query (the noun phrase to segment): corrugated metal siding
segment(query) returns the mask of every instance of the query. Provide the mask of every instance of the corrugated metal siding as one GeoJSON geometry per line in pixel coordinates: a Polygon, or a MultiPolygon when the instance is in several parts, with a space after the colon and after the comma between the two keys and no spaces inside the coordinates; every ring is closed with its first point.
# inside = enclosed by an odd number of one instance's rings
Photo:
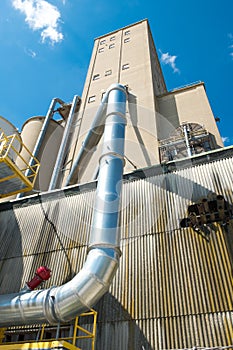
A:
{"type": "MultiPolygon", "coordinates": [[[[232,185],[233,179],[233,162],[229,158],[143,179],[124,183],[123,190],[120,226],[122,255],[119,268],[110,290],[97,306],[99,314],[98,323],[97,349],[127,349],[180,349],[201,346],[205,347],[229,345],[233,343],[233,310],[232,255],[233,225],[226,229],[214,223],[208,235],[199,234],[191,229],[180,229],[179,224],[180,220],[187,215],[187,206],[203,197],[214,194],[222,194],[229,203],[233,203],[232,185]]],[[[48,265],[53,271],[52,277],[46,286],[63,283],[79,270],[85,260],[92,216],[94,191],[67,196],[62,192],[55,193],[51,199],[42,199],[41,203],[36,202],[29,205],[15,205],[13,210],[4,211],[0,213],[2,229],[0,234],[4,244],[0,247],[1,256],[0,293],[6,293],[15,291],[34,275],[36,268],[42,264],[48,265]]]]}

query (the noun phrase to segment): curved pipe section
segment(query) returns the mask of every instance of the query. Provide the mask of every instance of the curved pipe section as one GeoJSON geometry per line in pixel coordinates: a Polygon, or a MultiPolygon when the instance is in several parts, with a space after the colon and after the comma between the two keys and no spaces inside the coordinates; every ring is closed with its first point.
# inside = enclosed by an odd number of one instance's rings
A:
{"type": "Polygon", "coordinates": [[[107,291],[111,283],[117,269],[120,255],[119,244],[118,215],[120,201],[122,177],[124,164],[123,158],[124,146],[125,118],[126,89],[122,86],[118,84],[111,87],[108,96],[108,102],[104,138],[104,146],[103,153],[100,160],[100,170],[95,202],[89,250],[86,261],[81,271],[69,282],[59,287],[53,287],[46,290],[30,291],[0,296],[0,327],[5,327],[15,325],[22,325],[40,323],[46,323],[55,324],[59,322],[66,322],[71,320],[77,315],[91,308],[107,291]]]}

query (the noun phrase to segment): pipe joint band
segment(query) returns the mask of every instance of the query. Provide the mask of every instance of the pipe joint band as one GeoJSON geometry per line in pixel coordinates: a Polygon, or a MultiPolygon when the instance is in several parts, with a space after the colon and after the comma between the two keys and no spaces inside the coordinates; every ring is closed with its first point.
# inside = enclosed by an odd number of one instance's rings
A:
{"type": "Polygon", "coordinates": [[[118,85],[109,86],[111,87],[107,90],[106,94],[107,92],[107,97],[108,97],[110,92],[114,90],[117,90],[122,91],[126,96],[127,94],[126,87],[122,85],[116,84],[118,85]]]}
{"type": "Polygon", "coordinates": [[[108,152],[107,152],[100,156],[99,160],[99,164],[100,164],[103,158],[107,156],[112,156],[114,157],[122,160],[123,166],[125,166],[125,162],[126,163],[124,155],[121,154],[116,152],[110,151],[108,152]]]}
{"type": "Polygon", "coordinates": [[[107,120],[107,118],[113,115],[116,115],[120,117],[125,120],[126,120],[126,116],[125,113],[120,112],[118,111],[115,111],[111,112],[107,114],[106,115],[105,120],[107,120]]]}

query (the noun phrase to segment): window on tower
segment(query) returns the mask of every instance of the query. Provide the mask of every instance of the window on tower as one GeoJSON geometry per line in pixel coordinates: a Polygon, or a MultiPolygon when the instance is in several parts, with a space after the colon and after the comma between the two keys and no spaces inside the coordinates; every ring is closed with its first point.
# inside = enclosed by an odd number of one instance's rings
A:
{"type": "Polygon", "coordinates": [[[104,51],[104,47],[103,47],[99,49],[99,53],[103,52],[104,51]]]}
{"type": "Polygon", "coordinates": [[[130,37],[126,37],[128,38],[124,39],[124,43],[126,43],[130,41],[130,37]]]}
{"type": "Polygon", "coordinates": [[[110,41],[114,41],[115,40],[115,36],[111,36],[113,37],[110,37],[110,41]]]}
{"type": "Polygon", "coordinates": [[[102,45],[106,43],[106,40],[104,39],[100,41],[100,45],[102,45]]]}
{"type": "Polygon", "coordinates": [[[109,49],[111,49],[115,47],[115,44],[114,43],[109,45],[109,49]]]}
{"type": "Polygon", "coordinates": [[[129,69],[129,63],[126,63],[128,64],[124,64],[122,67],[122,71],[123,70],[129,69]]]}
{"type": "Polygon", "coordinates": [[[93,76],[93,80],[98,80],[100,78],[100,74],[96,74],[93,76]]]}
{"type": "Polygon", "coordinates": [[[124,36],[130,35],[130,30],[126,30],[128,31],[125,31],[124,35],[126,35],[124,36]]]}
{"type": "Polygon", "coordinates": [[[95,102],[96,98],[96,96],[94,95],[92,96],[90,96],[88,100],[88,104],[89,103],[95,102]]]}
{"type": "Polygon", "coordinates": [[[112,70],[111,69],[106,71],[105,72],[105,76],[108,76],[112,74],[112,70]]]}

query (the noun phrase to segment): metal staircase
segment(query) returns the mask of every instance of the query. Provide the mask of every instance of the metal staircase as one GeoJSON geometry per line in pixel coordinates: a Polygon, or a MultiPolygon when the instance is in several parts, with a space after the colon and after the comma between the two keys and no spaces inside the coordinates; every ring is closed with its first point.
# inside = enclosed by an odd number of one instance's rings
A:
{"type": "Polygon", "coordinates": [[[22,142],[20,138],[15,134],[7,136],[0,127],[0,198],[1,198],[16,194],[29,191],[33,188],[40,165],[38,160],[34,157],[28,149],[22,142]],[[30,164],[21,154],[22,149],[26,152],[24,152],[30,160],[30,164]]]}

